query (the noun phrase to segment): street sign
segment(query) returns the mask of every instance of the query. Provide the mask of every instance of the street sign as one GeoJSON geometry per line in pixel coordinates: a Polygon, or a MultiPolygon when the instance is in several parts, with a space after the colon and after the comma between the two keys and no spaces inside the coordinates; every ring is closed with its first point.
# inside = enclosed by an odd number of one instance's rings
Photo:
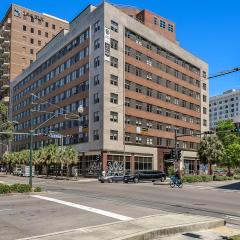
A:
{"type": "Polygon", "coordinates": [[[58,133],[49,133],[48,137],[49,136],[51,138],[58,139],[60,139],[64,136],[58,133]]]}

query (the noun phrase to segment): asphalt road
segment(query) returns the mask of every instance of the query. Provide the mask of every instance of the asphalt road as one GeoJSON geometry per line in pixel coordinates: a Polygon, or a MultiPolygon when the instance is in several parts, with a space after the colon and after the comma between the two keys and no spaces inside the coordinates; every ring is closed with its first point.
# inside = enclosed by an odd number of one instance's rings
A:
{"type": "MultiPolygon", "coordinates": [[[[102,184],[96,181],[81,181],[75,182],[34,178],[34,184],[41,187],[48,192],[37,194],[40,196],[24,195],[4,196],[0,197],[0,239],[9,240],[22,238],[88,226],[92,226],[107,223],[119,221],[123,219],[134,218],[151,215],[164,213],[165,211],[206,215],[224,218],[230,223],[234,223],[240,226],[240,182],[233,181],[225,183],[216,182],[210,183],[189,184],[180,189],[176,188],[172,189],[167,185],[154,185],[151,183],[128,184],[120,183],[106,183],[102,184]]],[[[27,182],[27,178],[1,176],[0,181],[12,183],[16,182],[27,182]]]]}

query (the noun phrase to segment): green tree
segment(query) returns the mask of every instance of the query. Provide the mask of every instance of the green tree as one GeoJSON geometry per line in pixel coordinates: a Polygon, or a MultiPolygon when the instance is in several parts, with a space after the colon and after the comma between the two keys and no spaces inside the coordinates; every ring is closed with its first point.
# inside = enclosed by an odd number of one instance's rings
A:
{"type": "Polygon", "coordinates": [[[206,136],[200,141],[200,145],[198,150],[198,154],[200,161],[206,164],[207,163],[209,167],[209,174],[212,175],[212,165],[221,161],[224,155],[224,148],[222,142],[217,138],[219,137],[215,136],[209,135],[211,136],[206,136]]]}
{"type": "Polygon", "coordinates": [[[220,120],[217,125],[217,135],[218,137],[222,142],[224,146],[225,147],[231,144],[236,143],[240,143],[240,139],[237,133],[233,131],[236,129],[234,122],[232,120],[228,119],[229,120],[220,120]]]}
{"type": "Polygon", "coordinates": [[[230,144],[225,148],[225,152],[224,157],[222,161],[223,164],[227,167],[228,171],[228,175],[230,176],[231,172],[231,168],[234,167],[238,167],[240,162],[240,144],[236,143],[232,143],[234,144],[230,144]]]}
{"type": "Polygon", "coordinates": [[[43,161],[47,168],[47,177],[49,174],[49,166],[54,164],[55,165],[59,161],[58,156],[58,150],[56,145],[50,145],[48,146],[44,148],[43,147],[44,152],[43,157],[44,155],[43,161]]]}
{"type": "Polygon", "coordinates": [[[233,121],[231,120],[222,120],[218,122],[217,127],[217,134],[219,138],[222,142],[225,149],[225,153],[223,158],[222,159],[222,164],[228,168],[228,175],[230,175],[232,167],[236,167],[239,162],[239,158],[240,140],[239,134],[235,131],[236,127],[233,121]]]}
{"type": "Polygon", "coordinates": [[[78,158],[78,154],[75,149],[74,149],[71,147],[66,147],[60,150],[60,160],[62,164],[63,165],[61,166],[66,165],[67,169],[67,175],[69,178],[70,172],[69,166],[73,164],[76,164],[77,163],[79,159],[78,158]]]}
{"type": "MultiPolygon", "coordinates": [[[[3,132],[7,131],[11,132],[13,130],[13,126],[11,122],[9,122],[8,117],[8,107],[2,102],[0,102],[0,131],[5,131],[3,132]]],[[[7,139],[8,140],[13,136],[10,134],[0,134],[0,140],[3,141],[7,139]]]]}

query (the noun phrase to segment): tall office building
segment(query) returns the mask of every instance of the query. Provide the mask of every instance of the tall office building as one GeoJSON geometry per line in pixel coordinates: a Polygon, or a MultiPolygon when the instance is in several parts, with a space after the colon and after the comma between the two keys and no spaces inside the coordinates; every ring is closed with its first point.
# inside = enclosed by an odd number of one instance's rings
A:
{"type": "Polygon", "coordinates": [[[36,59],[36,53],[60,31],[63,29],[68,29],[69,25],[67,21],[43,13],[39,13],[14,4],[12,4],[6,13],[0,24],[0,100],[3,100],[8,103],[9,101],[9,81],[13,80],[18,75],[36,59]]]}
{"type": "Polygon", "coordinates": [[[240,104],[239,106],[240,100],[240,90],[232,89],[227,91],[226,91],[221,94],[216,96],[210,97],[209,105],[210,127],[211,129],[215,129],[217,126],[218,121],[223,120],[231,119],[235,123],[240,123],[240,104]]]}
{"type": "MultiPolygon", "coordinates": [[[[17,131],[28,132],[30,128],[30,116],[31,98],[30,93],[34,93],[32,123],[36,133],[60,132],[64,136],[70,135],[73,137],[64,137],[64,145],[73,145],[79,152],[81,156],[79,166],[84,173],[94,174],[101,169],[115,171],[121,171],[125,161],[127,170],[142,170],[165,169],[167,164],[163,159],[175,145],[174,138],[175,128],[178,134],[197,134],[208,129],[208,65],[204,62],[179,46],[176,40],[176,29],[174,23],[146,10],[120,7],[105,2],[97,7],[90,5],[77,16],[70,24],[69,30],[63,30],[37,54],[37,60],[12,82],[13,96],[12,100],[13,118],[21,123],[16,127],[17,131]],[[78,122],[77,114],[78,106],[83,106],[84,111],[78,122]]],[[[198,169],[198,165],[196,150],[200,140],[199,136],[187,136],[178,138],[177,145],[182,150],[181,168],[188,173],[198,169]]],[[[15,136],[15,147],[17,151],[29,147],[29,141],[27,136],[15,136]]],[[[34,139],[34,147],[39,148],[54,142],[56,140],[37,135],[34,139]]]]}

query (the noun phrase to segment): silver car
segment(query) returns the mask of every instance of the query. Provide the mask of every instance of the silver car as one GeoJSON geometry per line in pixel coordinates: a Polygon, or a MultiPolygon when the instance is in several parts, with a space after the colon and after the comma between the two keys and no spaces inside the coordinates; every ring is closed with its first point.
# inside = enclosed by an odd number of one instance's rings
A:
{"type": "Polygon", "coordinates": [[[101,183],[108,182],[108,183],[117,182],[121,181],[122,182],[124,177],[123,173],[119,173],[118,172],[104,176],[100,176],[98,179],[101,183]]]}

